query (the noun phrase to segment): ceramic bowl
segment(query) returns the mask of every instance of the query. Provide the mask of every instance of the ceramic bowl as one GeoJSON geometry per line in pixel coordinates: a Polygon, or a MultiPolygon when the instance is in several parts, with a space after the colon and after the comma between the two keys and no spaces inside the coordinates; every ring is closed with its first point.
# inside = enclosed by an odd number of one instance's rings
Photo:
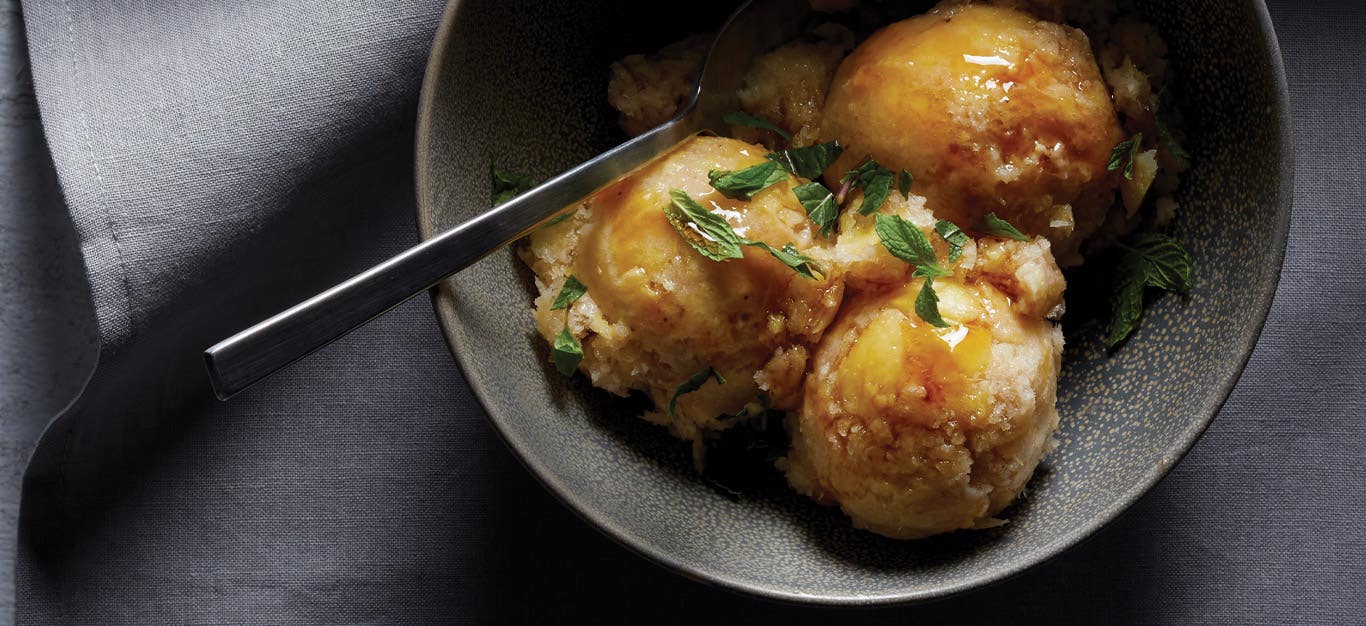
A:
{"type": "MultiPolygon", "coordinates": [[[[798,602],[851,605],[917,601],[958,592],[1018,573],[1077,543],[1122,512],[1168,472],[1206,428],[1232,389],[1257,340],[1276,288],[1289,224],[1292,165],[1287,89],[1274,33],[1263,3],[1251,0],[1146,2],[1140,9],[1166,36],[1195,165],[1178,196],[1182,211],[1175,233],[1193,253],[1197,285],[1188,299],[1166,296],[1149,308],[1142,326],[1121,351],[1105,354],[1095,313],[1103,314],[1108,291],[1085,276],[1074,276],[1068,291],[1067,347],[1059,391],[1059,447],[1044,460],[1021,501],[1004,514],[1010,523],[996,529],[957,533],[921,541],[895,541],[855,529],[838,509],[818,505],[788,489],[775,471],[732,497],[701,480],[692,468],[688,446],[637,418],[643,406],[593,389],[580,376],[567,381],[550,367],[547,345],[533,330],[531,275],[508,249],[487,258],[433,290],[436,312],[456,360],[502,437],[530,471],[577,514],[629,548],[683,575],[761,596],[798,602]]],[[[449,5],[432,52],[421,101],[417,148],[419,223],[423,239],[488,209],[490,165],[547,178],[624,140],[605,98],[609,62],[627,53],[653,50],[690,32],[705,32],[721,22],[734,4],[456,0],[449,5]]]]}

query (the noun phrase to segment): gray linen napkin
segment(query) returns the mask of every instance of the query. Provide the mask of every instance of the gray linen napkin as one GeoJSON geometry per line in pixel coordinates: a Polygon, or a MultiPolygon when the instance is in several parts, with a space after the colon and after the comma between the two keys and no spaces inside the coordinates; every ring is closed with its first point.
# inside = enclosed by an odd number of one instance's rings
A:
{"type": "Polygon", "coordinates": [[[1361,581],[1366,574],[1366,482],[1359,478],[1366,445],[1362,316],[1366,284],[1361,95],[1366,60],[1341,48],[1364,40],[1366,21],[1349,0],[1308,7],[1285,1],[1274,5],[1290,72],[1300,148],[1295,222],[1281,290],[1257,353],[1220,419],[1172,476],[1113,526],[1051,563],[992,589],[916,609],[822,613],[740,598],[676,577],[625,552],[580,523],[536,486],[492,435],[441,341],[425,301],[415,301],[225,405],[212,401],[197,356],[205,345],[413,242],[410,156],[415,95],[441,3],[435,0],[188,2],[25,0],[33,69],[46,131],[89,272],[102,340],[100,368],[81,401],[51,424],[26,473],[20,525],[17,617],[31,623],[643,621],[857,622],[888,618],[994,622],[1039,619],[1079,623],[1119,616],[1139,621],[1340,622],[1366,619],[1361,581]]]}

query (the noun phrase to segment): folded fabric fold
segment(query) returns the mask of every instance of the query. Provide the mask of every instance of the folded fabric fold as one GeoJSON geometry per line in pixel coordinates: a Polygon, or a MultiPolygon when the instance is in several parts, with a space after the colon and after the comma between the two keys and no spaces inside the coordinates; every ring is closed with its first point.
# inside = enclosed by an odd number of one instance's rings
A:
{"type": "Polygon", "coordinates": [[[100,364],[83,397],[48,427],[27,469],[21,513],[18,574],[20,616],[65,614],[74,608],[60,590],[74,579],[97,580],[111,572],[78,565],[115,549],[100,538],[145,532],[149,519],[125,514],[128,509],[156,510],[165,500],[146,501],[148,484],[188,478],[165,464],[194,439],[210,414],[229,420],[234,412],[212,404],[199,353],[205,346],[413,242],[411,156],[413,117],[427,52],[443,3],[438,1],[181,3],[34,1],[24,3],[34,79],[48,142],[85,260],[100,334],[100,364]]]}

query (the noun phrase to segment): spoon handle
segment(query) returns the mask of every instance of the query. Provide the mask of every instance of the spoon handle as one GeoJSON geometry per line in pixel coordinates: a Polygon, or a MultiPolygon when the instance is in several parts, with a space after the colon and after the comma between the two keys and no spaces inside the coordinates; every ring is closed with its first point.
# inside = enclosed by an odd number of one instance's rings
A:
{"type": "Polygon", "coordinates": [[[280,369],[322,347],[498,249],[522,237],[563,210],[618,179],[692,135],[691,125],[680,117],[588,161],[507,202],[407,250],[343,282],[208,348],[204,353],[214,392],[222,401],[280,369]]]}

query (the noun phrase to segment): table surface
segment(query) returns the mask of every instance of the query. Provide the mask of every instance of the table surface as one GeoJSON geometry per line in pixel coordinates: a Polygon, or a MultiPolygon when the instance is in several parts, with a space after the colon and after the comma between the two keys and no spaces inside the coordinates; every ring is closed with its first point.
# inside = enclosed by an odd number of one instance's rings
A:
{"type": "MultiPolygon", "coordinates": [[[[0,291],[6,295],[0,299],[0,623],[12,622],[14,533],[20,479],[29,448],[46,421],[79,391],[95,362],[95,330],[78,246],[63,206],[42,135],[28,77],[22,22],[17,0],[0,0],[0,291]]],[[[1204,518],[1210,507],[1175,500],[1176,486],[1209,479],[1201,465],[1210,463],[1209,447],[1226,445],[1248,427],[1217,421],[1208,434],[1168,479],[1115,524],[1133,533],[1151,512],[1163,511],[1165,516],[1151,528],[1153,538],[1146,550],[1176,554],[1202,548],[1184,543],[1181,524],[1222,523],[1204,518]]],[[[1294,102],[1300,174],[1296,186],[1296,211],[1328,201],[1336,185],[1362,185],[1351,169],[1333,169],[1330,164],[1341,159],[1360,161],[1361,149],[1342,137],[1342,129],[1319,119],[1303,102],[1294,102]],[[1304,171],[1308,165],[1330,174],[1320,179],[1305,178],[1304,171]]],[[[1337,75],[1341,68],[1322,63],[1324,41],[1312,39],[1317,27],[1335,25],[1362,40],[1361,20],[1321,15],[1293,2],[1272,2],[1272,16],[1277,20],[1291,87],[1333,89],[1342,84],[1337,75]]],[[[1169,559],[1155,557],[1123,566],[1145,568],[1155,587],[1179,593],[1212,593],[1218,582],[1181,579],[1169,559]]],[[[1230,580],[1262,576],[1294,578],[1296,552],[1284,546],[1261,563],[1227,562],[1230,580]]],[[[1116,545],[1113,528],[1059,560],[1070,562],[1104,563],[1134,552],[1116,545]]],[[[1290,322],[1272,320],[1267,332],[1285,331],[1290,322]]],[[[1299,231],[1290,245],[1292,255],[1308,235],[1299,231]]],[[[1335,519],[1329,511],[1307,510],[1304,515],[1335,519]]],[[[1261,341],[1279,348],[1284,339],[1267,335],[1261,341]]],[[[1077,571],[1074,565],[1053,563],[1045,568],[1077,571]]],[[[1079,594],[1100,582],[1077,581],[1079,594]]],[[[1289,583],[1290,589],[1313,584],[1312,579],[1289,583]]],[[[1218,494],[1218,485],[1211,485],[1198,493],[1218,494]]],[[[1247,402],[1256,402],[1259,394],[1246,391],[1247,402]]],[[[426,315],[425,311],[414,310],[399,314],[426,315]]],[[[1310,358],[1291,349],[1289,354],[1310,358]]]]}

